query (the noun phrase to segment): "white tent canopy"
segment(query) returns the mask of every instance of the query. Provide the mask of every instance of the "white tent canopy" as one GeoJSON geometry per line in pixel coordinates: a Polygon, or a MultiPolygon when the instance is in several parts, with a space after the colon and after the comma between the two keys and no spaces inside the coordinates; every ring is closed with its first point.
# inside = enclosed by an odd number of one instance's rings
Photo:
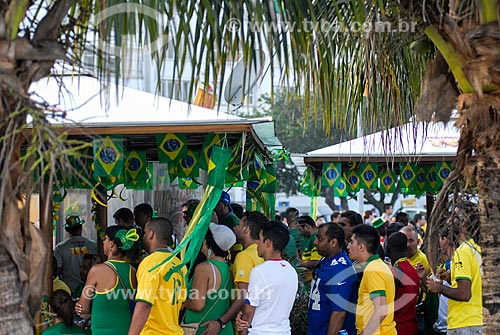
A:
{"type": "Polygon", "coordinates": [[[453,160],[456,155],[460,133],[458,128],[454,127],[454,122],[451,121],[446,124],[440,123],[409,123],[402,126],[379,132],[335,145],[308,152],[304,158],[305,163],[334,161],[382,162],[411,161],[426,161],[453,160]]]}
{"type": "Polygon", "coordinates": [[[87,75],[73,76],[66,75],[46,78],[32,84],[29,91],[32,99],[42,103],[47,103],[50,109],[67,111],[65,120],[52,120],[53,122],[69,125],[75,122],[84,127],[103,126],[111,125],[115,127],[119,126],[165,124],[186,124],[201,123],[205,124],[214,123],[250,123],[246,119],[201,107],[159,96],[127,87],[111,85],[101,94],[101,83],[96,79],[87,75]]]}

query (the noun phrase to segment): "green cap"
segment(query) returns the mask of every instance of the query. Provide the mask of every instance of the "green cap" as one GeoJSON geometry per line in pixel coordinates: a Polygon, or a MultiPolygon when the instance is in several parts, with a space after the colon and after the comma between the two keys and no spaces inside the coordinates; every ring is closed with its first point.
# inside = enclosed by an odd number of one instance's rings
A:
{"type": "Polygon", "coordinates": [[[371,224],[374,228],[378,228],[384,225],[385,223],[385,221],[380,217],[379,217],[375,219],[371,222],[371,224]]]}
{"type": "Polygon", "coordinates": [[[65,228],[69,228],[83,225],[85,222],[86,221],[82,220],[78,214],[71,214],[66,217],[66,222],[64,226],[65,228]]]}

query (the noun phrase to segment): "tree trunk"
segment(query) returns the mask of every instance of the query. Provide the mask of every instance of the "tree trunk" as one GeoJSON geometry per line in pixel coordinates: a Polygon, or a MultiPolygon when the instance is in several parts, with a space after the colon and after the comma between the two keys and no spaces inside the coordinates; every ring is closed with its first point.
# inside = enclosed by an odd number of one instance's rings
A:
{"type": "Polygon", "coordinates": [[[10,256],[6,249],[0,245],[0,330],[0,334],[5,335],[25,335],[33,333],[33,326],[28,317],[27,306],[23,304],[23,299],[22,294],[23,290],[17,267],[10,256]]]}
{"type": "Polygon", "coordinates": [[[485,95],[481,97],[474,94],[462,94],[459,99],[459,110],[462,115],[458,123],[464,125],[462,131],[468,131],[471,136],[472,146],[475,152],[475,160],[476,164],[472,165],[472,170],[466,167],[463,174],[465,178],[474,176],[478,192],[481,226],[480,230],[481,234],[480,245],[482,249],[483,263],[483,301],[485,320],[484,335],[497,334],[500,327],[500,287],[498,283],[498,267],[500,263],[500,126],[500,95],[485,95]]]}

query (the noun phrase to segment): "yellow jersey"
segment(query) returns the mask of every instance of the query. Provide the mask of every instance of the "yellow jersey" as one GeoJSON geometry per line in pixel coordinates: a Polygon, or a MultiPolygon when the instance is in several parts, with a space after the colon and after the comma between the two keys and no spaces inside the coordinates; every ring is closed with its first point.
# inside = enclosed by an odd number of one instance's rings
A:
{"type": "Polygon", "coordinates": [[[379,327],[373,334],[376,335],[397,335],[394,319],[395,284],[393,274],[387,265],[380,259],[378,255],[372,255],[367,262],[363,274],[358,293],[358,298],[356,312],[356,328],[358,334],[365,329],[374,312],[374,308],[372,299],[378,296],[385,296],[387,305],[387,315],[382,321],[379,327]]]}
{"type": "Polygon", "coordinates": [[[257,244],[251,244],[245,249],[237,254],[233,265],[232,270],[234,282],[236,287],[238,282],[245,283],[249,283],[249,278],[251,270],[256,266],[263,263],[264,259],[258,256],[257,244]]]}
{"type": "Polygon", "coordinates": [[[164,278],[165,275],[172,267],[180,264],[180,260],[175,257],[163,267],[159,267],[153,271],[149,272],[154,266],[160,263],[172,254],[166,250],[157,250],[145,258],[140,264],[137,271],[137,276],[138,284],[136,296],[136,301],[141,301],[151,306],[151,310],[148,318],[140,334],[143,335],[156,335],[161,334],[182,335],[183,331],[178,322],[179,314],[182,304],[187,299],[187,292],[185,280],[186,268],[184,267],[178,272],[173,273],[167,282],[164,278]]]}
{"type": "Polygon", "coordinates": [[[447,319],[448,325],[448,329],[452,329],[475,326],[483,326],[482,299],[482,264],[481,249],[471,238],[461,243],[452,256],[451,275],[451,288],[458,288],[457,280],[467,280],[471,282],[471,299],[467,302],[448,299],[448,315],[447,319]]]}
{"type": "Polygon", "coordinates": [[[423,265],[426,270],[426,274],[427,276],[432,273],[431,272],[430,266],[428,260],[426,256],[422,251],[418,249],[417,251],[412,257],[408,258],[409,261],[412,266],[415,267],[417,263],[422,262],[423,265]]]}

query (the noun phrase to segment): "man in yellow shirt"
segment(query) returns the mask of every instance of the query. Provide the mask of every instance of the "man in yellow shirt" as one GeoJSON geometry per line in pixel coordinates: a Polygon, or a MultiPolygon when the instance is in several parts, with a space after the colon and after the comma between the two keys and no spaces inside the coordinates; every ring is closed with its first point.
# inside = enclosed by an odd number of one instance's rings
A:
{"type": "Polygon", "coordinates": [[[422,263],[426,271],[427,277],[431,273],[430,266],[427,258],[425,254],[419,249],[418,250],[418,245],[420,241],[418,237],[418,233],[413,226],[406,226],[401,228],[400,232],[404,233],[407,237],[408,241],[408,253],[407,257],[411,265],[415,267],[417,264],[422,263]]]}
{"type": "Polygon", "coordinates": [[[218,333],[224,325],[234,319],[239,311],[243,308],[247,290],[248,289],[250,273],[254,267],[264,262],[264,259],[258,256],[257,247],[257,243],[260,238],[259,233],[268,222],[264,214],[256,211],[246,212],[244,216],[233,229],[237,238],[238,243],[242,245],[244,249],[237,254],[232,267],[232,271],[235,287],[239,290],[234,298],[233,302],[226,312],[217,320],[208,321],[205,325],[208,325],[208,333],[218,333]]]}
{"type": "Polygon", "coordinates": [[[348,247],[349,257],[353,260],[357,261],[364,266],[363,277],[361,281],[358,293],[358,298],[356,310],[356,327],[358,335],[397,335],[394,319],[394,311],[395,285],[391,270],[379,257],[377,253],[380,239],[379,235],[375,228],[363,224],[357,226],[352,229],[352,235],[348,247]]]}
{"type": "Polygon", "coordinates": [[[449,298],[447,320],[448,326],[447,335],[482,334],[483,319],[482,306],[482,262],[481,249],[471,237],[471,232],[478,231],[479,217],[476,213],[464,215],[461,224],[460,240],[461,244],[455,251],[452,256],[451,277],[451,287],[444,286],[441,280],[430,278],[426,281],[430,291],[442,294],[449,298]]]}
{"type": "Polygon", "coordinates": [[[138,286],[136,296],[136,304],[128,335],[156,335],[161,334],[182,335],[183,331],[178,322],[180,309],[187,295],[185,282],[186,268],[184,267],[178,272],[174,272],[166,281],[164,277],[170,269],[179,264],[180,260],[175,257],[168,263],[150,272],[151,269],[171,255],[171,249],[167,246],[171,245],[172,231],[172,224],[167,218],[154,218],[146,223],[144,234],[144,244],[150,254],[141,262],[137,271],[138,286]]]}

